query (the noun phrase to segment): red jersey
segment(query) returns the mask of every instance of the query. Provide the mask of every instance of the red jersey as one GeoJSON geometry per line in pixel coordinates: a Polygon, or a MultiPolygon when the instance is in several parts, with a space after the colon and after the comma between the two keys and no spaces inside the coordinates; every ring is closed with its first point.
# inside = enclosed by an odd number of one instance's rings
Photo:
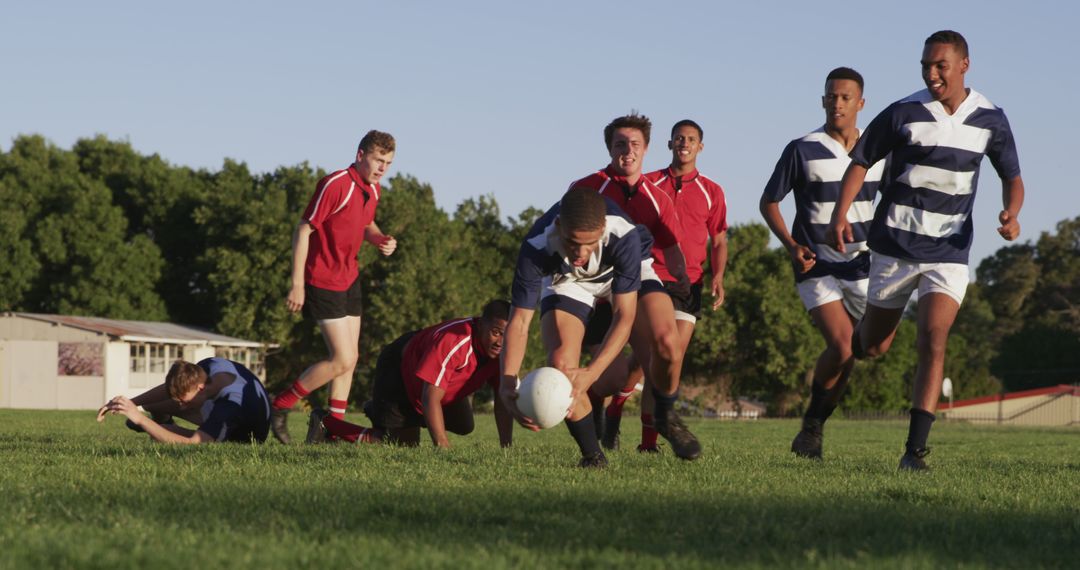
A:
{"type": "MultiPolygon", "coordinates": [[[[615,174],[610,166],[600,171],[573,183],[571,187],[581,186],[593,189],[616,203],[635,223],[643,225],[649,230],[653,237],[652,254],[655,260],[662,250],[680,242],[681,234],[678,218],[674,205],[669,196],[660,190],[644,176],[640,177],[636,185],[630,186],[623,177],[615,174]]],[[[663,280],[674,281],[664,268],[662,274],[658,266],[657,273],[663,280]]]]}
{"type": "Polygon", "coordinates": [[[439,387],[446,391],[441,403],[445,406],[472,394],[486,384],[496,387],[499,377],[498,358],[488,358],[482,354],[479,339],[473,335],[479,322],[479,318],[463,318],[444,322],[417,332],[408,342],[403,352],[401,375],[410,401],[418,413],[423,413],[422,393],[424,383],[439,387]]]}
{"type": "MultiPolygon", "coordinates": [[[[703,265],[708,256],[708,239],[714,235],[727,230],[726,213],[726,198],[720,185],[701,174],[696,170],[681,177],[675,176],[666,168],[644,176],[673,201],[681,226],[681,247],[686,261],[688,278],[695,284],[702,281],[703,265]]],[[[654,267],[660,276],[669,275],[662,254],[654,252],[654,267]]]]}
{"type": "Polygon", "coordinates": [[[327,175],[317,185],[316,191],[302,216],[315,231],[311,234],[305,268],[305,283],[319,288],[337,291],[346,291],[359,275],[357,258],[364,236],[364,229],[374,220],[376,207],[380,197],[379,184],[369,185],[363,182],[354,165],[327,175]]]}

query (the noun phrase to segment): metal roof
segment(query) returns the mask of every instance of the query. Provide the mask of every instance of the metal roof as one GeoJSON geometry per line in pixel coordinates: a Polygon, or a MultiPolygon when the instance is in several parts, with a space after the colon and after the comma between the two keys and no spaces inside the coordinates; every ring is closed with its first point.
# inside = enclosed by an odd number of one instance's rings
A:
{"type": "Polygon", "coordinates": [[[132,342],[151,342],[175,344],[207,344],[215,346],[244,347],[261,347],[266,344],[218,334],[201,328],[164,322],[120,320],[94,317],[41,314],[13,312],[4,314],[66,326],[110,336],[120,340],[132,342]]]}

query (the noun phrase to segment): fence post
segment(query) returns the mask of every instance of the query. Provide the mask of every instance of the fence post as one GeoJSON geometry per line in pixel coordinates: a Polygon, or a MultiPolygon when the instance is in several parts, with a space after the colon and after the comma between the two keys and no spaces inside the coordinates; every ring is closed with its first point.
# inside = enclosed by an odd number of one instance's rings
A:
{"type": "Polygon", "coordinates": [[[998,403],[997,424],[1000,425],[1003,423],[1003,406],[1004,394],[1003,389],[998,395],[998,403]]]}

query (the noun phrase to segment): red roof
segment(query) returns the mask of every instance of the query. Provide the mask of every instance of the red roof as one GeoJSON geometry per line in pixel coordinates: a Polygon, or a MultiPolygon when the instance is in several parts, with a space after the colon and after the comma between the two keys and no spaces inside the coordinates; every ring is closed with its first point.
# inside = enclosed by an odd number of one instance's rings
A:
{"type": "Polygon", "coordinates": [[[1003,400],[1049,395],[1063,393],[1069,393],[1073,396],[1080,397],[1080,387],[1076,387],[1069,385],[1058,385],[1056,386],[1035,389],[1004,394],[998,394],[953,402],[951,405],[947,402],[939,404],[938,410],[945,410],[1003,400]]]}

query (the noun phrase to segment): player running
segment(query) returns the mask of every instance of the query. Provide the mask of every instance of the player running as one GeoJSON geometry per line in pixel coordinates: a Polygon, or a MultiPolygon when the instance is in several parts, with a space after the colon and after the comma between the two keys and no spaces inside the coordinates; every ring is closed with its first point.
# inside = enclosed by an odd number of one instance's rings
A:
{"type": "Polygon", "coordinates": [[[323,385],[331,383],[329,402],[330,415],[343,419],[358,357],[361,322],[361,292],[357,256],[363,241],[373,243],[385,257],[391,255],[396,247],[396,239],[382,233],[375,221],[375,212],[381,195],[380,180],[392,163],[396,145],[392,135],[373,130],[365,135],[359,144],[354,164],[346,169],[333,172],[321,180],[294,233],[292,264],[292,286],[285,303],[289,310],[296,313],[303,308],[308,316],[317,322],[329,352],[328,358],[309,367],[288,389],[277,395],[272,404],[272,428],[274,436],[282,443],[288,443],[287,414],[298,400],[323,385]]]}
{"type": "Polygon", "coordinates": [[[269,431],[270,406],[266,392],[256,375],[239,363],[221,358],[207,358],[196,364],[179,360],[170,368],[163,384],[131,399],[121,396],[115,397],[99,409],[96,421],[102,422],[106,414],[121,414],[127,417],[126,425],[134,431],[148,434],[155,442],[193,444],[218,442],[263,443],[269,431]],[[180,427],[173,421],[173,416],[178,416],[198,426],[195,431],[180,427]],[[139,405],[152,415],[148,417],[138,410],[139,405]]]}
{"type": "Polygon", "coordinates": [[[842,254],[828,246],[826,232],[832,211],[840,195],[840,181],[851,160],[848,155],[860,136],[856,118],[866,102],[863,97],[864,80],[858,71],[840,66],[827,75],[821,102],[825,112],[825,126],[787,144],[761,196],[759,210],[773,233],[787,250],[794,268],[796,288],[814,324],[827,343],[814,368],[810,402],[804,416],[801,429],[790,447],[797,456],[821,460],[824,424],[836,408],[848,382],[854,363],[851,347],[852,330],[865,311],[870,258],[866,240],[873,214],[873,204],[884,167],[884,161],[876,163],[868,172],[847,215],[855,240],[842,254]],[[789,233],[780,210],[779,203],[793,190],[797,214],[789,233]]]}
{"type": "Polygon", "coordinates": [[[652,240],[645,229],[634,224],[614,203],[588,188],[573,188],[533,225],[521,246],[512,287],[512,308],[500,361],[500,397],[506,407],[522,426],[534,431],[540,430],[532,419],[523,415],[516,406],[518,377],[527,347],[529,325],[539,304],[541,312],[541,332],[550,365],[563,371],[572,382],[574,401],[565,423],[581,451],[580,467],[603,467],[608,464],[597,437],[587,391],[627,342],[637,307],[637,297],[643,276],[656,279],[649,253],[652,240]],[[586,323],[600,298],[610,298],[613,323],[588,367],[580,368],[581,347],[586,323]]]}
{"type": "MultiPolygon", "coordinates": [[[[327,411],[319,409],[312,412],[312,425],[317,427],[311,443],[321,442],[325,437],[363,443],[391,442],[411,446],[419,445],[420,429],[426,427],[435,446],[450,448],[447,432],[465,436],[473,431],[474,421],[469,396],[487,384],[498,390],[498,356],[501,352],[510,306],[506,301],[497,300],[487,303],[480,317],[455,319],[403,335],[382,350],[378,358],[374,374],[373,398],[365,404],[364,410],[373,423],[374,428],[365,428],[331,416],[327,411]]],[[[500,440],[504,446],[510,445],[513,421],[500,399],[495,397],[495,414],[500,440]]]]}
{"type": "Polygon", "coordinates": [[[964,83],[970,62],[967,42],[959,32],[944,30],[926,38],[921,60],[924,89],[887,107],[869,124],[851,154],[852,162],[844,175],[840,195],[826,234],[839,253],[846,253],[856,234],[846,215],[859,194],[870,166],[891,155],[880,202],[870,228],[868,243],[872,253],[866,314],[856,328],[852,346],[856,357],[879,356],[888,350],[912,292],[918,291],[917,343],[918,359],[908,436],[899,469],[926,471],[927,440],[941,392],[947,337],[965,295],[969,279],[968,258],[973,236],[972,212],[980,164],[986,155],[1002,181],[1003,209],[999,215],[999,235],[1012,242],[1020,233],[1018,217],[1025,195],[1014,138],[1004,111],[964,83]]]}
{"type": "MultiPolygon", "coordinates": [[[[667,288],[657,273],[642,278],[636,318],[630,336],[630,343],[650,385],[655,407],[655,428],[670,444],[677,457],[690,460],[698,458],[701,453],[700,443],[682,421],[675,409],[685,348],[677,328],[673,298],[677,299],[681,306],[688,306],[691,288],[684,255],[680,247],[681,229],[675,206],[670,197],[644,177],[642,167],[650,139],[651,123],[647,117],[632,113],[614,120],[604,128],[605,141],[610,157],[610,164],[602,170],[576,182],[571,186],[591,188],[612,201],[636,223],[645,226],[653,235],[652,258],[665,261],[664,274],[668,280],[667,288]]],[[[627,381],[621,367],[616,367],[619,377],[608,376],[603,383],[594,387],[591,397],[598,413],[604,397],[619,391],[627,381]]],[[[588,336],[598,339],[608,322],[601,307],[588,336]]]]}

